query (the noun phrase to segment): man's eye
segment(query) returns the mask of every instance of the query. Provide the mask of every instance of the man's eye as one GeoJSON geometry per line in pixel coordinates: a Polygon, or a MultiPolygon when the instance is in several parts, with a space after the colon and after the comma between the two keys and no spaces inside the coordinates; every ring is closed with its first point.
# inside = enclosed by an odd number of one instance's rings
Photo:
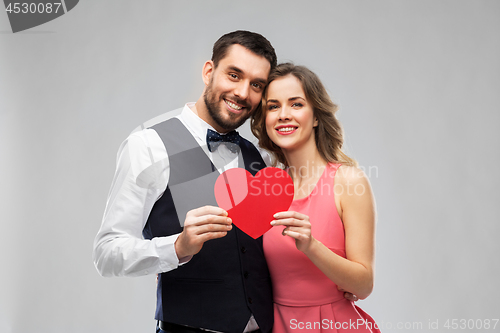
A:
{"type": "Polygon", "coordinates": [[[229,74],[230,77],[234,79],[238,79],[238,76],[235,74],[229,74]]]}
{"type": "Polygon", "coordinates": [[[261,90],[262,89],[262,85],[257,83],[253,83],[252,86],[257,89],[261,90]]]}

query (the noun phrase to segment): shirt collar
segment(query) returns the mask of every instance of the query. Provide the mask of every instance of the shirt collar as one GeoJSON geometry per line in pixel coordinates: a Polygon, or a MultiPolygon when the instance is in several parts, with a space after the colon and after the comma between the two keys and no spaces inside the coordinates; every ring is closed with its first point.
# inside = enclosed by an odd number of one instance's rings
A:
{"type": "Polygon", "coordinates": [[[179,117],[179,118],[189,131],[190,131],[197,141],[201,142],[205,142],[208,128],[215,131],[215,129],[199,117],[193,110],[195,103],[187,103],[184,107],[179,117]]]}
{"type": "Polygon", "coordinates": [[[220,133],[216,130],[209,124],[199,117],[192,109],[195,105],[194,101],[185,104],[179,118],[182,122],[199,142],[206,142],[207,130],[210,129],[222,135],[225,135],[225,133],[220,133]]]}
{"type": "Polygon", "coordinates": [[[215,154],[209,151],[206,143],[207,131],[209,129],[216,131],[213,127],[200,118],[193,110],[195,103],[187,103],[184,107],[181,113],[177,117],[191,133],[200,146],[210,158],[221,174],[226,166],[234,167],[238,167],[238,155],[230,151],[224,146],[217,149],[217,153],[215,154]]]}

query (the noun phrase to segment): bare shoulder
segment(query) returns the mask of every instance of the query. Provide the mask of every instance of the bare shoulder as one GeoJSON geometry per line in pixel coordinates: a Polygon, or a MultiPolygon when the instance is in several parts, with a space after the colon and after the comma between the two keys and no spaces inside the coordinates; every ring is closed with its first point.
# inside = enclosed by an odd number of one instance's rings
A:
{"type": "Polygon", "coordinates": [[[347,186],[353,186],[360,185],[369,186],[369,181],[364,171],[357,167],[345,165],[341,165],[337,171],[335,178],[336,183],[340,185],[347,186]]]}
{"type": "Polygon", "coordinates": [[[346,208],[346,204],[357,202],[370,202],[374,200],[371,186],[368,177],[362,169],[352,166],[343,165],[339,167],[335,176],[335,183],[336,187],[335,192],[338,197],[340,205],[342,209],[346,208]]]}
{"type": "Polygon", "coordinates": [[[356,167],[343,165],[339,167],[335,179],[336,183],[340,186],[335,191],[339,206],[342,213],[341,217],[346,229],[354,226],[357,228],[361,225],[370,226],[374,224],[376,213],[375,200],[368,177],[362,169],[356,167]]]}

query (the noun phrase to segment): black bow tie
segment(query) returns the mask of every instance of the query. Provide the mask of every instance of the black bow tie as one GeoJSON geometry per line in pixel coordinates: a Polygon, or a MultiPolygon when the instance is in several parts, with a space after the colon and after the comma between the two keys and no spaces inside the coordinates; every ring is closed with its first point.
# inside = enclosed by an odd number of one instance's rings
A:
{"type": "Polygon", "coordinates": [[[239,136],[238,132],[234,130],[224,135],[222,135],[208,128],[206,138],[208,149],[212,152],[217,149],[220,144],[228,143],[224,145],[233,153],[238,153],[239,149],[240,136],[239,136]]]}

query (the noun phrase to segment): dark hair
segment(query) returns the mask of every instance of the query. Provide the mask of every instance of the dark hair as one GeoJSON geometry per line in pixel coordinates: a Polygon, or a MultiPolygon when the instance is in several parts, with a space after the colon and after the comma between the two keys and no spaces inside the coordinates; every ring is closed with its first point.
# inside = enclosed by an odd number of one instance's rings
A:
{"type": "Polygon", "coordinates": [[[214,62],[214,66],[217,67],[220,60],[225,57],[230,46],[238,44],[246,48],[255,54],[263,57],[267,59],[271,66],[271,70],[275,68],[277,64],[277,57],[274,48],[268,40],[260,34],[247,31],[240,30],[228,33],[219,38],[215,43],[213,47],[212,60],[214,62]]]}
{"type": "Polygon", "coordinates": [[[318,126],[314,127],[316,147],[323,159],[328,162],[340,163],[352,166],[357,166],[357,162],[353,159],[349,157],[342,151],[343,141],[343,131],[340,123],[335,115],[338,109],[337,105],[333,103],[326,90],[317,75],[304,66],[297,66],[291,63],[284,63],[279,65],[270,73],[266,90],[263,95],[262,105],[254,114],[251,120],[251,129],[253,133],[259,140],[260,147],[270,151],[275,158],[275,166],[277,161],[288,167],[286,159],[280,147],[271,141],[267,133],[265,121],[266,117],[266,104],[268,88],[272,81],[288,75],[292,75],[300,81],[305,94],[306,100],[312,105],[313,109],[314,117],[318,119],[318,126]]]}

